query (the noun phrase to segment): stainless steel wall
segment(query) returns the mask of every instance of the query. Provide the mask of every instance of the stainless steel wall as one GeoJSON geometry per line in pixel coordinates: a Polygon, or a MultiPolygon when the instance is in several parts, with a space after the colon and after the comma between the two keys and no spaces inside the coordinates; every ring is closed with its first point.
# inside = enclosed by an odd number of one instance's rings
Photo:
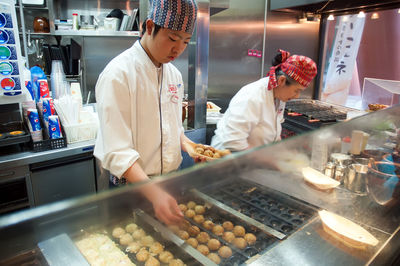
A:
{"type": "Polygon", "coordinates": [[[95,102],[95,85],[97,81],[99,75],[108,63],[116,56],[133,45],[133,43],[139,38],[135,37],[84,37],[82,47],[83,51],[82,56],[82,63],[85,70],[83,74],[83,78],[86,85],[82,90],[83,100],[86,101],[87,99],[88,92],[91,91],[89,102],[95,102]]]}
{"type": "MultiPolygon", "coordinates": [[[[319,22],[298,23],[298,13],[269,11],[268,1],[262,0],[250,0],[246,1],[236,0],[230,0],[229,8],[211,17],[210,22],[210,43],[208,99],[214,102],[225,110],[230,100],[241,87],[266,75],[271,65],[271,61],[277,53],[277,49],[281,48],[289,51],[293,54],[300,54],[308,56],[317,62],[319,39],[319,22]],[[248,49],[263,51],[264,25],[265,10],[266,6],[268,11],[266,15],[265,56],[264,63],[260,57],[251,57],[247,55],[248,49]]],[[[314,88],[314,84],[301,96],[305,98],[311,98],[314,88]]]]}
{"type": "Polygon", "coordinates": [[[225,110],[234,94],[244,85],[260,78],[262,62],[262,58],[248,56],[247,54],[249,49],[263,50],[263,44],[265,0],[231,0],[228,8],[210,17],[210,23],[209,68],[208,95],[208,99],[214,102],[225,110]]]}
{"type": "MultiPolygon", "coordinates": [[[[299,14],[273,11],[267,12],[266,39],[264,68],[264,76],[268,73],[272,60],[277,53],[277,49],[283,49],[294,54],[306,55],[318,63],[319,35],[319,22],[311,22],[299,23],[297,18],[299,14]]],[[[315,88],[315,80],[312,85],[301,95],[301,98],[312,98],[313,92],[315,88]]]]}
{"type": "MultiPolygon", "coordinates": [[[[252,57],[247,54],[249,49],[263,51],[264,23],[266,0],[249,0],[245,1],[239,0],[224,0],[222,9],[212,9],[210,20],[208,88],[208,99],[215,102],[225,110],[230,100],[241,87],[264,76],[268,71],[270,63],[278,48],[285,49],[293,53],[306,55],[317,61],[319,24],[315,22],[307,23],[298,23],[296,13],[273,12],[267,11],[267,17],[265,47],[265,59],[263,64],[262,57],[252,57]],[[220,11],[214,15],[213,10],[220,11]]],[[[90,101],[94,102],[94,88],[99,74],[106,64],[115,56],[132,45],[137,38],[127,37],[83,37],[83,65],[85,69],[84,80],[86,85],[83,89],[83,96],[85,101],[89,90],[92,91],[90,101]]],[[[67,16],[79,8],[91,10],[90,14],[96,15],[105,13],[116,7],[123,9],[128,5],[132,7],[139,4],[139,1],[130,1],[116,0],[112,1],[88,0],[84,1],[76,0],[63,1],[58,0],[54,2],[63,2],[58,10],[58,14],[67,16]]],[[[188,51],[186,50],[173,64],[182,72],[186,93],[188,86],[188,51]]],[[[311,98],[314,85],[301,96],[311,98]]],[[[212,7],[221,1],[211,0],[209,5],[212,7]]],[[[147,0],[140,0],[141,4],[147,0]]]]}

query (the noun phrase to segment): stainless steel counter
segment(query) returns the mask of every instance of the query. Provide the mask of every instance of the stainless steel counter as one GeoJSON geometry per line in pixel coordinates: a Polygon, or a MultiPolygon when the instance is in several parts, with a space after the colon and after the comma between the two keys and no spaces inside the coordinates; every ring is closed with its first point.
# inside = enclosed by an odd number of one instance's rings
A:
{"type": "Polygon", "coordinates": [[[0,170],[31,164],[64,157],[81,154],[93,151],[95,143],[95,140],[86,141],[70,144],[65,148],[59,149],[50,150],[41,152],[36,152],[30,151],[18,153],[10,155],[0,156],[0,170]]]}

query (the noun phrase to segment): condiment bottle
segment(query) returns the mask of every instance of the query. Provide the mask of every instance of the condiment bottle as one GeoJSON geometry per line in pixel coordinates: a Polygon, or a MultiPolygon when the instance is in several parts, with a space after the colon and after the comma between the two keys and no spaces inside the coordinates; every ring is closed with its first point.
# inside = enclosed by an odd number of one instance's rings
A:
{"type": "Polygon", "coordinates": [[[73,13],[73,30],[78,30],[78,15],[77,13],[73,13]]]}

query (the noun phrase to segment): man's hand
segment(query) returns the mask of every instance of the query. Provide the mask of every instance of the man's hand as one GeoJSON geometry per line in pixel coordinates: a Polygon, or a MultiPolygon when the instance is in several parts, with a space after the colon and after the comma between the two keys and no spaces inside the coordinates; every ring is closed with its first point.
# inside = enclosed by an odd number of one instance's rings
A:
{"type": "MultiPolygon", "coordinates": [[[[156,184],[152,183],[148,183],[142,185],[139,189],[142,194],[152,203],[157,218],[167,224],[174,224],[178,223],[182,220],[183,216],[182,212],[181,212],[175,199],[156,184]]],[[[124,174],[125,177],[129,183],[150,181],[149,177],[147,176],[138,163],[134,163],[124,174]]]]}
{"type": "Polygon", "coordinates": [[[189,155],[194,161],[196,163],[206,162],[206,160],[204,157],[194,156],[193,157],[193,153],[195,153],[194,148],[193,148],[196,144],[187,137],[186,137],[183,132],[181,135],[181,144],[182,150],[188,153],[189,155]]]}
{"type": "Polygon", "coordinates": [[[157,193],[157,195],[153,195],[150,200],[152,202],[156,217],[160,220],[166,224],[177,224],[182,221],[183,217],[183,215],[177,204],[176,200],[170,195],[166,192],[161,189],[159,189],[157,193]]]}

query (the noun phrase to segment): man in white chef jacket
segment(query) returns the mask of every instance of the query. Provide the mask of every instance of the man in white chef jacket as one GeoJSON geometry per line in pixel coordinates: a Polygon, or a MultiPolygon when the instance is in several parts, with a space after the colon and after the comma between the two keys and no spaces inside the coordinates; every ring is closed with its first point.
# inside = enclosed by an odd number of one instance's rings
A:
{"type": "Polygon", "coordinates": [[[228,149],[232,151],[239,151],[271,143],[280,140],[285,104],[289,100],[298,98],[301,92],[307,88],[317,73],[317,68],[315,62],[311,59],[305,56],[295,55],[290,56],[289,52],[280,49],[278,54],[275,58],[272,66],[269,71],[268,76],[245,86],[239,90],[237,94],[231,100],[228,108],[224,115],[218,123],[211,144],[214,147],[218,149],[228,149]]]}
{"type": "MultiPolygon", "coordinates": [[[[181,150],[189,140],[184,134],[184,130],[182,126],[182,101],[184,89],[181,74],[170,62],[177,58],[184,50],[189,42],[194,28],[197,15],[197,5],[195,0],[153,0],[149,15],[143,26],[142,38],[135,42],[133,46],[114,58],[106,67],[100,75],[96,85],[96,99],[100,122],[100,129],[96,143],[94,154],[100,161],[103,168],[108,170],[113,176],[111,181],[115,184],[139,182],[149,180],[149,176],[164,174],[177,169],[182,161],[181,150]]],[[[169,224],[178,222],[183,216],[175,199],[156,185],[149,185],[142,189],[142,193],[153,205],[157,217],[164,222],[169,224]]]]}

